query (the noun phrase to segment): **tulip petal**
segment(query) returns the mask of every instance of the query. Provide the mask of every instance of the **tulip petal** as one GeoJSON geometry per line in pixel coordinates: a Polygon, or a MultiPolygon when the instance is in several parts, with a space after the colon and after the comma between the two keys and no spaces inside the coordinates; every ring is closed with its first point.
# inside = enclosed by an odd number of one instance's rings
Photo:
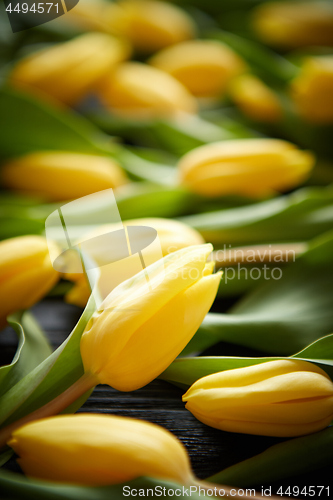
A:
{"type": "Polygon", "coordinates": [[[166,257],[149,266],[150,289],[147,289],[146,272],[145,270],[123,283],[113,290],[102,304],[100,309],[93,317],[88,324],[81,340],[81,353],[84,365],[86,369],[97,375],[105,366],[111,364],[135,332],[173,298],[181,292],[192,285],[201,278],[208,256],[211,252],[213,247],[209,244],[185,248],[166,257]]]}
{"type": "Polygon", "coordinates": [[[162,428],[144,421],[112,416],[80,414],[82,415],[60,416],[39,420],[26,425],[15,431],[9,444],[20,457],[19,463],[27,475],[50,480],[91,485],[117,484],[145,475],[160,478],[172,479],[186,484],[191,476],[189,460],[185,450],[179,441],[170,433],[162,428]]]}
{"type": "Polygon", "coordinates": [[[220,282],[221,273],[204,277],[172,299],[153,316],[138,329],[118,355],[116,360],[108,363],[99,375],[100,383],[107,383],[122,391],[131,391],[143,386],[155,378],[168,367],[196,332],[213,302],[220,282]]]}
{"type": "Polygon", "coordinates": [[[332,416],[317,421],[304,424],[296,423],[298,424],[291,424],[269,423],[229,420],[224,420],[218,421],[214,419],[210,419],[199,414],[195,414],[196,418],[203,423],[210,426],[224,431],[237,433],[279,437],[289,437],[306,435],[323,429],[329,425],[332,419],[332,416]]]}
{"type": "Polygon", "coordinates": [[[300,435],[320,429],[326,426],[333,419],[333,383],[325,372],[314,364],[304,361],[290,359],[265,362],[261,364],[221,372],[206,376],[194,383],[183,397],[183,401],[187,401],[186,408],[194,414],[202,422],[217,428],[228,431],[277,436],[300,435]]]}

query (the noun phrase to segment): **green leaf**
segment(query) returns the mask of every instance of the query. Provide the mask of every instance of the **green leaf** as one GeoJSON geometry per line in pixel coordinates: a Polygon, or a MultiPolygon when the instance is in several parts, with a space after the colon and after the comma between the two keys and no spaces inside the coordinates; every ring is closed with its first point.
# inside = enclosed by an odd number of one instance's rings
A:
{"type": "Polygon", "coordinates": [[[172,186],[176,186],[176,176],[177,172],[174,167],[161,163],[151,161],[139,156],[124,148],[120,148],[115,152],[114,156],[120,163],[126,172],[131,175],[135,179],[148,181],[159,185],[172,186]]]}
{"type": "Polygon", "coordinates": [[[40,234],[44,231],[45,225],[45,219],[38,217],[34,204],[41,203],[31,197],[31,204],[28,198],[25,198],[26,204],[22,201],[22,204],[20,203],[21,199],[12,193],[9,196],[12,196],[12,203],[10,203],[7,196],[4,196],[1,192],[0,199],[0,239],[4,239],[27,234],[40,234]]]}
{"type": "Polygon", "coordinates": [[[29,312],[19,312],[9,316],[8,321],[15,331],[18,337],[18,347],[12,363],[8,365],[0,367],[0,396],[6,392],[25,376],[49,356],[53,352],[47,339],[34,318],[29,312]]]}
{"type": "Polygon", "coordinates": [[[0,106],[1,110],[0,121],[1,134],[0,139],[0,156],[3,158],[19,156],[37,150],[66,150],[76,152],[96,154],[109,153],[112,149],[108,143],[109,139],[90,123],[72,111],[53,106],[34,97],[8,88],[1,88],[0,93],[0,106]]]}
{"type": "Polygon", "coordinates": [[[227,468],[221,472],[210,477],[208,481],[224,484],[231,484],[237,487],[249,487],[258,485],[269,484],[277,480],[302,474],[316,470],[326,466],[333,465],[333,425],[325,430],[306,436],[286,441],[273,446],[258,455],[227,468]]]}
{"type": "Polygon", "coordinates": [[[229,342],[261,350],[267,353],[283,355],[289,355],[304,348],[308,344],[333,331],[333,296],[331,292],[333,276],[333,264],[332,260],[333,244],[333,233],[328,233],[312,241],[308,250],[293,263],[283,271],[281,279],[268,281],[263,285],[256,289],[243,299],[227,314],[220,314],[216,313],[208,314],[197,332],[183,351],[183,355],[204,350],[220,341],[229,342]]]}
{"type": "Polygon", "coordinates": [[[255,365],[274,360],[285,359],[289,359],[294,357],[317,364],[333,378],[333,333],[316,341],[305,348],[305,349],[290,357],[262,357],[256,358],[212,356],[205,356],[181,358],[177,359],[158,377],[183,388],[187,388],[197,380],[205,376],[215,373],[227,370],[255,365]]]}
{"type": "MultiPolygon", "coordinates": [[[[147,217],[174,217],[190,212],[202,202],[202,198],[190,193],[179,187],[171,187],[153,184],[148,182],[137,182],[120,187],[114,191],[117,204],[121,218],[124,220],[147,217]]],[[[41,204],[34,206],[14,206],[2,201],[0,196],[0,239],[27,234],[41,234],[45,228],[45,219],[58,208],[59,204],[41,204]]],[[[94,211],[94,216],[98,216],[101,224],[110,222],[109,212],[105,210],[105,206],[101,205],[94,211]]],[[[80,212],[75,223],[79,226],[87,225],[87,232],[92,230],[87,221],[89,214],[80,212]]]]}
{"type": "Polygon", "coordinates": [[[302,241],[310,240],[333,227],[333,186],[325,188],[304,188],[288,195],[246,206],[189,216],[181,218],[183,222],[197,229],[207,241],[213,243],[216,247],[226,245],[237,246],[264,243],[270,244],[274,243],[302,241]]]}
{"type": "Polygon", "coordinates": [[[13,455],[14,454],[13,450],[8,447],[6,447],[0,454],[0,467],[1,467],[10,460],[10,459],[13,455]]]}
{"type": "Polygon", "coordinates": [[[208,143],[238,138],[238,136],[230,131],[207,121],[197,116],[190,116],[181,120],[159,120],[154,122],[149,129],[155,140],[161,147],[179,156],[181,156],[195,148],[208,143]]]}
{"type": "Polygon", "coordinates": [[[327,365],[323,368],[333,379],[333,334],[331,334],[318,340],[314,342],[298,353],[293,356],[294,357],[314,362],[320,365],[327,365]]]}
{"type": "Polygon", "coordinates": [[[276,357],[262,358],[257,358],[210,356],[200,356],[196,357],[177,358],[159,377],[161,379],[174,384],[186,390],[190,386],[197,380],[205,376],[222,371],[232,369],[244,367],[262,363],[266,361],[270,361],[283,358],[276,357]]]}
{"type": "MultiPolygon", "coordinates": [[[[30,413],[56,397],[74,383],[83,373],[83,367],[80,352],[80,339],[84,329],[95,309],[95,303],[92,294],[81,317],[70,336],[64,341],[62,345],[32,371],[25,376],[0,398],[0,422],[3,427],[30,413]]],[[[74,407],[79,408],[82,404],[85,398],[81,398],[75,405],[70,408],[72,412],[74,407]]]]}
{"type": "MultiPolygon", "coordinates": [[[[183,486],[172,482],[145,477],[133,480],[126,483],[109,486],[97,487],[74,486],[30,479],[28,480],[23,476],[2,470],[0,473],[0,484],[1,490],[6,496],[6,500],[17,500],[23,498],[27,500],[114,500],[122,500],[128,495],[123,492],[124,486],[127,486],[130,490],[135,489],[139,497],[139,490],[151,489],[155,492],[154,496],[146,491],[144,496],[148,496],[152,498],[171,496],[175,496],[181,498],[187,497],[188,493],[183,493],[183,486]],[[173,490],[173,493],[167,494],[169,490],[173,490]],[[177,494],[175,495],[175,490],[177,490],[177,494]]],[[[199,500],[199,494],[192,491],[190,496],[194,500],[199,500]]],[[[184,487],[187,492],[189,492],[189,487],[184,487]]]]}
{"type": "Polygon", "coordinates": [[[135,218],[152,217],[173,217],[190,211],[198,202],[199,198],[195,195],[189,193],[181,188],[173,187],[157,186],[153,184],[140,182],[142,183],[134,183],[117,189],[115,193],[117,204],[122,221],[135,218]]]}
{"type": "MultiPolygon", "coordinates": [[[[217,124],[203,118],[205,113],[202,113],[202,118],[198,115],[183,116],[179,119],[168,119],[132,120],[115,116],[109,113],[102,112],[98,112],[88,115],[93,122],[103,130],[110,134],[119,136],[126,140],[130,143],[139,146],[164,149],[170,153],[180,156],[197,147],[212,142],[254,135],[255,134],[244,126],[224,127],[224,122],[217,124]]],[[[221,110],[219,110],[220,114],[221,119],[221,110]]]]}
{"type": "Polygon", "coordinates": [[[280,55],[259,43],[225,31],[220,30],[211,34],[211,37],[220,41],[221,41],[230,47],[242,57],[250,66],[253,71],[258,73],[263,77],[267,77],[272,81],[278,84],[283,84],[287,83],[299,73],[298,68],[289,61],[280,55]]]}

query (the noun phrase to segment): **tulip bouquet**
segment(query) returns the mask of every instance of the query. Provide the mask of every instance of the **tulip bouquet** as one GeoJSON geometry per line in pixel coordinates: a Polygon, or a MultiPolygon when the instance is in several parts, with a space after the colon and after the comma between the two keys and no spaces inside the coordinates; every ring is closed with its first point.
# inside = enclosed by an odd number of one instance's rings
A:
{"type": "Polygon", "coordinates": [[[322,496],[330,490],[308,484],[326,484],[329,474],[315,475],[332,464],[333,378],[333,171],[332,167],[333,79],[333,8],[328,0],[245,1],[193,0],[80,0],[74,7],[61,1],[65,13],[41,25],[32,9],[27,16],[13,1],[0,6],[0,464],[0,491],[9,499],[121,499],[125,496],[193,496],[246,497],[249,487],[253,498],[268,496],[322,496]],[[139,234],[143,227],[156,237],[158,252],[139,234]],[[122,237],[125,254],[117,243],[103,244],[109,235],[122,237]],[[23,32],[12,32],[10,22],[16,13],[23,32]],[[12,474],[14,453],[24,474],[12,474]],[[111,192],[117,211],[111,214],[106,194],[111,192]],[[49,232],[49,221],[56,213],[58,225],[49,232]],[[287,489],[294,479],[306,489],[287,489]],[[83,203],[90,196],[95,205],[83,203]],[[131,234],[139,235],[134,245],[131,234]]]}

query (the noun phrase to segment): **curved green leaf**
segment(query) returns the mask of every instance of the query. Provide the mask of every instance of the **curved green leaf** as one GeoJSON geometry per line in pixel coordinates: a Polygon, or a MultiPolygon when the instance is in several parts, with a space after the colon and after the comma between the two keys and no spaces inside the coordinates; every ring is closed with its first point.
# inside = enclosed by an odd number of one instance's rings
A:
{"type": "Polygon", "coordinates": [[[83,118],[71,111],[60,107],[55,107],[32,96],[7,88],[1,88],[0,93],[0,126],[1,130],[0,139],[0,156],[4,158],[22,155],[37,150],[65,150],[93,154],[110,153],[109,138],[83,118]]]}
{"type": "Polygon", "coordinates": [[[289,355],[304,348],[308,344],[333,331],[333,297],[332,293],[333,269],[332,255],[333,251],[333,233],[328,233],[312,241],[306,252],[284,270],[280,279],[267,281],[264,285],[260,286],[243,299],[227,314],[209,313],[193,338],[183,351],[183,355],[200,352],[220,341],[229,342],[261,350],[267,353],[283,355],[289,355]]]}
{"type": "MultiPolygon", "coordinates": [[[[171,187],[153,184],[148,182],[139,182],[126,185],[119,188],[114,191],[116,200],[120,215],[123,220],[146,217],[172,217],[179,216],[192,210],[197,207],[199,202],[203,202],[201,198],[179,187],[171,187]]],[[[55,203],[51,204],[38,204],[35,206],[14,206],[2,201],[0,196],[0,239],[27,234],[42,234],[45,228],[45,220],[59,205],[55,203]]],[[[98,216],[101,223],[110,223],[109,212],[105,210],[105,206],[101,205],[100,207],[96,207],[95,215],[98,209],[98,216]]],[[[77,219],[77,226],[87,225],[87,231],[91,230],[86,221],[89,213],[80,213],[77,219]]]]}
{"type": "MultiPolygon", "coordinates": [[[[148,496],[151,498],[174,496],[180,498],[189,497],[189,487],[184,487],[187,493],[184,492],[183,486],[172,482],[145,477],[130,481],[126,483],[109,486],[99,487],[92,487],[74,486],[37,480],[27,479],[23,476],[2,470],[0,473],[0,484],[1,490],[6,496],[6,500],[17,500],[23,498],[27,500],[114,500],[123,500],[129,490],[136,490],[137,496],[148,496]],[[145,490],[145,494],[139,495],[139,490],[145,490]],[[174,490],[172,493],[167,494],[168,490],[174,490]],[[127,486],[127,490],[123,491],[124,486],[127,486]],[[150,492],[146,493],[149,488],[150,492]],[[177,489],[177,494],[174,493],[177,489]]],[[[191,491],[191,498],[195,500],[199,500],[200,496],[197,492],[191,491]]]]}
{"type": "Polygon", "coordinates": [[[52,350],[48,341],[45,335],[32,315],[28,312],[18,312],[8,317],[8,322],[14,329],[18,337],[18,347],[12,363],[8,365],[0,367],[0,396],[6,392],[27,374],[30,372],[51,354],[52,350]]]}
{"type": "Polygon", "coordinates": [[[115,191],[116,200],[120,215],[123,221],[134,218],[151,217],[174,217],[187,212],[198,203],[198,197],[189,193],[181,188],[173,187],[157,186],[153,184],[140,182],[142,183],[133,183],[118,189],[115,191]]]}
{"type": "Polygon", "coordinates": [[[191,225],[201,233],[207,241],[213,243],[215,247],[226,245],[238,246],[265,243],[269,244],[286,242],[305,241],[317,236],[333,227],[333,186],[325,188],[303,188],[291,194],[247,206],[188,216],[181,219],[185,223],[191,225]]]}
{"type": "Polygon", "coordinates": [[[255,365],[269,361],[281,359],[289,359],[294,357],[317,364],[333,378],[333,333],[316,341],[305,348],[305,349],[290,357],[262,357],[256,358],[212,356],[205,356],[181,358],[177,359],[158,377],[169,382],[185,388],[191,385],[197,380],[205,376],[222,371],[232,369],[255,365]]]}
{"type": "MultiPolygon", "coordinates": [[[[92,294],[80,319],[69,337],[64,341],[62,345],[41,363],[17,383],[7,392],[0,399],[0,422],[1,426],[5,426],[42,406],[60,394],[76,381],[83,373],[83,367],[80,352],[80,339],[84,329],[95,309],[95,302],[92,294]]],[[[79,408],[88,396],[88,394],[71,406],[70,410],[79,408]]]]}
{"type": "Polygon", "coordinates": [[[215,39],[222,41],[238,53],[251,67],[255,71],[259,73],[263,76],[266,76],[279,84],[284,84],[288,82],[300,72],[296,66],[286,59],[272,50],[259,43],[239,36],[232,33],[220,30],[213,33],[211,36],[215,39]]]}
{"type": "Polygon", "coordinates": [[[119,148],[115,151],[114,156],[120,163],[126,172],[136,179],[152,182],[158,185],[172,186],[176,185],[176,172],[175,168],[166,164],[154,162],[146,159],[124,148],[119,148]]]}

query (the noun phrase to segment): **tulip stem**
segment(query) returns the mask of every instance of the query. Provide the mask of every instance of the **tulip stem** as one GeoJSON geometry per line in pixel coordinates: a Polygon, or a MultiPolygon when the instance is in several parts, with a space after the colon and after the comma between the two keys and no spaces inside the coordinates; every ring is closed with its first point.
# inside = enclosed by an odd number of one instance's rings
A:
{"type": "Polygon", "coordinates": [[[25,424],[31,421],[59,414],[87,392],[95,387],[98,383],[95,376],[90,373],[84,373],[77,381],[66,390],[55,398],[40,408],[16,421],[4,428],[0,432],[0,449],[5,446],[7,442],[10,438],[13,431],[25,424]]]}
{"type": "MultiPolygon", "coordinates": [[[[241,493],[238,493],[238,487],[232,487],[221,484],[217,484],[199,480],[195,478],[194,484],[200,492],[200,488],[206,491],[214,491],[214,497],[220,497],[224,498],[225,497],[240,498],[244,499],[244,490],[240,489],[241,493]]],[[[251,499],[255,500],[259,500],[265,498],[260,495],[256,493],[253,496],[251,493],[251,499]]],[[[269,499],[276,500],[282,500],[287,497],[279,497],[272,495],[269,499]]]]}
{"type": "Polygon", "coordinates": [[[222,250],[215,251],[212,255],[212,260],[214,260],[218,269],[239,264],[243,264],[252,263],[250,264],[261,263],[277,262],[284,263],[293,262],[296,257],[307,250],[307,243],[289,243],[287,244],[265,245],[238,247],[222,250]]]}

